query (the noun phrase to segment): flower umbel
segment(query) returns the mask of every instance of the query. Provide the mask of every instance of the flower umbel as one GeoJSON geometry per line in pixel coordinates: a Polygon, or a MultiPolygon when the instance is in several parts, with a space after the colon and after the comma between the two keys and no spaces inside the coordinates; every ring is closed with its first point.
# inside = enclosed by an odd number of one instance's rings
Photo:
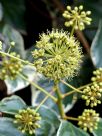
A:
{"type": "Polygon", "coordinates": [[[90,79],[94,82],[99,82],[99,84],[102,84],[102,68],[100,68],[98,69],[94,71],[93,70],[93,74],[94,76],[90,79]]]}
{"type": "Polygon", "coordinates": [[[83,91],[83,93],[82,98],[87,101],[86,102],[87,107],[89,105],[92,107],[97,106],[97,104],[101,104],[101,100],[100,99],[102,95],[101,96],[102,90],[101,86],[102,87],[100,84],[94,82],[91,86],[87,86],[83,91]]]}
{"type": "Polygon", "coordinates": [[[53,80],[59,80],[66,77],[67,78],[73,77],[78,69],[79,69],[82,56],[82,52],[80,46],[79,47],[79,42],[73,37],[72,36],[70,37],[68,33],[63,31],[55,30],[50,31],[52,32],[47,32],[47,34],[43,33],[44,34],[40,35],[40,39],[36,44],[37,49],[36,50],[32,52],[33,57],[34,55],[35,61],[34,63],[38,71],[39,72],[43,73],[46,77],[50,78],[53,80]]]}
{"type": "Polygon", "coordinates": [[[81,116],[78,117],[79,121],[78,124],[80,127],[81,128],[85,130],[86,132],[88,129],[91,133],[95,128],[96,130],[98,125],[99,119],[99,115],[100,114],[96,113],[97,112],[91,109],[85,109],[81,116]]]}
{"type": "MultiPolygon", "coordinates": [[[[22,71],[22,68],[23,66],[21,62],[13,58],[7,57],[3,55],[1,56],[0,71],[0,78],[3,80],[7,79],[8,77],[12,80],[16,78],[18,74],[22,71]]],[[[20,55],[16,54],[15,52],[11,52],[10,55],[20,58],[20,55]]]]}
{"type": "Polygon", "coordinates": [[[39,114],[40,113],[38,113],[33,109],[28,108],[25,110],[19,110],[19,113],[15,115],[15,119],[14,123],[18,124],[19,125],[18,129],[22,131],[22,133],[28,132],[27,133],[31,134],[35,133],[35,130],[41,126],[38,124],[38,122],[41,118],[39,114]]]}
{"type": "Polygon", "coordinates": [[[78,7],[74,7],[74,9],[73,9],[69,6],[67,6],[67,10],[64,11],[63,16],[66,20],[65,25],[66,27],[70,27],[71,26],[75,28],[76,29],[82,30],[85,29],[85,24],[90,25],[92,20],[91,18],[87,17],[87,16],[91,14],[91,11],[85,11],[87,12],[83,11],[83,6],[81,5],[78,7]]]}

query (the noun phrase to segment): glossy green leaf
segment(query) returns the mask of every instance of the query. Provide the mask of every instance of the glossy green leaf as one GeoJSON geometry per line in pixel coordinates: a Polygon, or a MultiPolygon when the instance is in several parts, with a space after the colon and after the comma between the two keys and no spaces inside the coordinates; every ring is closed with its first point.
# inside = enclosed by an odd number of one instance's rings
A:
{"type": "Polygon", "coordinates": [[[49,133],[49,136],[54,136],[56,134],[56,130],[58,129],[60,122],[59,118],[58,117],[57,113],[50,109],[48,108],[50,107],[43,106],[42,105],[38,111],[41,116],[41,119],[42,117],[40,124],[41,122],[41,127],[42,128],[38,129],[37,133],[38,135],[36,136],[47,136],[49,133]]]}
{"type": "Polygon", "coordinates": [[[80,129],[76,127],[72,124],[71,123],[66,121],[62,121],[59,128],[56,136],[89,136],[88,133],[87,133],[80,129]]]}
{"type": "MultiPolygon", "coordinates": [[[[12,80],[8,78],[8,79],[5,80],[8,90],[8,94],[11,94],[15,92],[28,86],[30,83],[22,78],[18,75],[16,78],[17,79],[12,80]]],[[[38,78],[38,74],[36,73],[35,68],[29,65],[26,65],[23,67],[22,74],[27,77],[29,81],[33,81],[33,80],[38,78]]]]}
{"type": "Polygon", "coordinates": [[[11,25],[18,29],[22,32],[25,33],[25,22],[24,18],[25,10],[25,0],[0,0],[0,1],[2,4],[4,12],[3,22],[11,25]]]}
{"type": "Polygon", "coordinates": [[[18,110],[25,108],[26,108],[26,105],[24,101],[19,97],[15,95],[14,96],[8,97],[3,99],[0,103],[0,111],[6,113],[14,114],[18,112],[18,110]]]}
{"type": "Polygon", "coordinates": [[[98,129],[94,130],[93,133],[94,136],[102,136],[102,118],[100,118],[100,120],[98,124],[98,129]]]}
{"type": "Polygon", "coordinates": [[[5,117],[1,118],[0,119],[0,136],[27,136],[27,135],[22,133],[16,128],[17,126],[15,128],[15,124],[14,124],[12,119],[5,117]]]}
{"type": "Polygon", "coordinates": [[[20,33],[15,29],[9,25],[5,25],[3,29],[3,32],[2,32],[8,42],[7,49],[6,50],[9,48],[11,40],[12,41],[16,42],[15,43],[15,45],[16,46],[12,47],[11,51],[14,51],[18,53],[18,55],[19,53],[21,57],[24,58],[25,58],[24,42],[22,37],[20,33]]]}
{"type": "Polygon", "coordinates": [[[99,24],[99,27],[96,34],[91,46],[91,54],[92,60],[94,64],[97,68],[102,67],[102,19],[99,24]]]}
{"type": "Polygon", "coordinates": [[[2,20],[3,16],[3,10],[1,2],[0,4],[0,22],[2,20]]]}

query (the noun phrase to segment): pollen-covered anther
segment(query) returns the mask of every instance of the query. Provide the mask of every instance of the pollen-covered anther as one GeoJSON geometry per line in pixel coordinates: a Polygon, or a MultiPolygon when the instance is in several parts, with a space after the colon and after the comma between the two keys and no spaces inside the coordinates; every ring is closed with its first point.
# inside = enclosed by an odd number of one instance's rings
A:
{"type": "Polygon", "coordinates": [[[90,25],[92,20],[90,17],[86,17],[89,16],[91,13],[91,11],[85,11],[87,12],[83,11],[83,6],[82,5],[78,7],[74,7],[74,9],[73,9],[69,6],[67,6],[67,10],[64,11],[63,16],[66,20],[65,22],[65,26],[68,27],[72,26],[76,29],[82,30],[85,29],[85,24],[88,25],[90,25]]]}
{"type": "Polygon", "coordinates": [[[43,33],[44,34],[40,35],[40,40],[36,42],[36,45],[37,49],[32,52],[32,54],[34,58],[35,59],[34,64],[38,72],[39,72],[45,75],[45,77],[47,77],[53,80],[59,80],[63,78],[68,78],[73,77],[78,70],[79,69],[82,56],[82,52],[80,46],[79,47],[79,42],[72,36],[71,38],[68,33],[69,32],[65,32],[62,30],[63,31],[55,30],[53,29],[50,33],[48,30],[47,34],[43,33]]]}
{"type": "Polygon", "coordinates": [[[26,133],[24,132],[31,134],[35,133],[35,130],[40,127],[40,124],[37,122],[42,119],[41,118],[39,114],[40,113],[38,113],[33,109],[28,108],[25,110],[20,110],[18,114],[15,115],[15,118],[14,123],[18,124],[19,127],[18,128],[22,133],[26,133]]]}
{"type": "Polygon", "coordinates": [[[100,87],[100,85],[94,82],[91,86],[88,86],[83,90],[82,99],[86,100],[86,105],[89,106],[90,105],[92,107],[97,106],[97,104],[101,104],[101,100],[100,99],[102,95],[101,96],[102,90],[100,87]]]}
{"type": "Polygon", "coordinates": [[[82,114],[82,115],[78,117],[78,121],[79,119],[78,124],[80,127],[81,128],[86,131],[89,130],[91,133],[95,128],[96,130],[98,125],[99,119],[99,115],[100,114],[96,113],[97,112],[91,109],[85,109],[82,114]]]}

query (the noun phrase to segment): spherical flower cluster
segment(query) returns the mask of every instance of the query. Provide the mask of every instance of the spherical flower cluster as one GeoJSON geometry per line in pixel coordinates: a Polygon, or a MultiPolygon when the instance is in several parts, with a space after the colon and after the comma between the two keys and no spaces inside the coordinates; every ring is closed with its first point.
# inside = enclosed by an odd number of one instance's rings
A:
{"type": "Polygon", "coordinates": [[[81,128],[85,130],[85,131],[89,130],[91,133],[95,128],[96,130],[98,125],[99,119],[99,115],[100,114],[96,113],[97,112],[91,109],[85,109],[81,116],[78,117],[79,122],[78,123],[78,124],[80,127],[81,128]]]}
{"type": "Polygon", "coordinates": [[[81,30],[85,29],[85,24],[90,25],[92,20],[91,18],[87,17],[87,16],[91,14],[91,11],[85,11],[87,12],[83,11],[83,6],[82,5],[78,7],[76,7],[73,9],[69,6],[67,6],[67,10],[64,11],[63,16],[66,20],[65,25],[67,27],[73,26],[76,30],[77,29],[81,30]]]}
{"type": "Polygon", "coordinates": [[[19,113],[15,115],[15,119],[14,123],[18,124],[19,127],[17,128],[21,131],[23,132],[21,133],[26,133],[24,132],[31,134],[35,133],[35,130],[41,126],[38,124],[39,119],[40,121],[41,119],[41,118],[39,114],[40,113],[38,113],[33,109],[28,108],[25,110],[19,110],[19,113]]]}
{"type": "MultiPolygon", "coordinates": [[[[12,80],[16,78],[17,76],[22,70],[23,65],[22,65],[21,61],[19,61],[11,57],[7,57],[3,55],[1,56],[2,58],[1,62],[0,66],[1,64],[0,69],[0,78],[3,80],[7,79],[8,77],[12,80]]],[[[14,52],[13,52],[9,54],[18,58],[20,58],[20,55],[19,55],[14,52]]]]}
{"type": "Polygon", "coordinates": [[[87,106],[90,105],[92,107],[97,106],[97,104],[101,104],[101,103],[100,99],[102,95],[101,96],[102,90],[101,88],[102,86],[100,86],[100,85],[94,82],[91,86],[87,86],[83,91],[82,99],[86,100],[86,104],[87,106]]]}
{"type": "Polygon", "coordinates": [[[100,68],[98,69],[94,71],[93,70],[93,75],[95,75],[91,78],[92,82],[100,82],[98,83],[102,84],[102,68],[100,68]]]}
{"type": "Polygon", "coordinates": [[[35,61],[34,63],[38,71],[38,72],[42,73],[47,77],[53,80],[59,80],[66,77],[67,78],[73,77],[79,68],[80,67],[79,63],[81,62],[82,54],[82,52],[78,42],[74,37],[70,37],[68,33],[63,31],[55,30],[50,31],[52,32],[47,32],[47,34],[43,33],[44,34],[40,35],[40,39],[36,44],[37,49],[32,52],[33,57],[34,55],[35,61]]]}

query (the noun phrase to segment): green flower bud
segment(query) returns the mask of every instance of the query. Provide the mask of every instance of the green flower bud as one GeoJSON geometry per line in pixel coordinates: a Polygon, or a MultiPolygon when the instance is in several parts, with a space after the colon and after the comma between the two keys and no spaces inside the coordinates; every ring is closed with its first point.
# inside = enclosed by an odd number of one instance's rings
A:
{"type": "Polygon", "coordinates": [[[91,109],[85,109],[82,114],[82,115],[78,117],[78,121],[79,119],[78,124],[80,127],[81,128],[85,131],[89,130],[91,132],[95,129],[97,129],[97,127],[99,120],[99,115],[100,114],[96,113],[97,112],[91,109]]]}
{"type": "Polygon", "coordinates": [[[41,126],[38,124],[39,119],[40,121],[41,119],[41,118],[39,114],[35,112],[35,110],[28,108],[25,110],[19,110],[19,113],[15,115],[15,118],[14,123],[18,124],[19,127],[17,128],[23,133],[27,133],[31,134],[35,133],[35,130],[41,126]]]}
{"type": "MultiPolygon", "coordinates": [[[[8,77],[12,80],[14,80],[17,76],[22,70],[23,65],[22,65],[21,61],[19,61],[15,59],[10,57],[2,56],[2,61],[0,69],[1,68],[0,74],[0,78],[3,80],[7,79],[8,77]]],[[[12,52],[11,55],[16,57],[20,58],[20,55],[18,55],[14,52],[12,52]]]]}
{"type": "Polygon", "coordinates": [[[82,99],[86,100],[86,105],[89,106],[90,105],[92,107],[97,106],[97,104],[101,104],[101,101],[99,100],[101,97],[101,93],[102,89],[101,91],[100,86],[98,83],[94,83],[90,86],[88,86],[83,90],[82,99]]]}
{"type": "Polygon", "coordinates": [[[65,22],[65,26],[68,27],[72,26],[76,29],[82,30],[85,29],[85,24],[88,25],[90,25],[92,20],[91,18],[87,17],[87,16],[91,14],[91,11],[85,11],[87,12],[83,11],[81,10],[83,10],[83,6],[82,5],[78,7],[76,7],[73,9],[69,6],[67,6],[67,10],[64,11],[63,16],[66,20],[65,22]]]}

